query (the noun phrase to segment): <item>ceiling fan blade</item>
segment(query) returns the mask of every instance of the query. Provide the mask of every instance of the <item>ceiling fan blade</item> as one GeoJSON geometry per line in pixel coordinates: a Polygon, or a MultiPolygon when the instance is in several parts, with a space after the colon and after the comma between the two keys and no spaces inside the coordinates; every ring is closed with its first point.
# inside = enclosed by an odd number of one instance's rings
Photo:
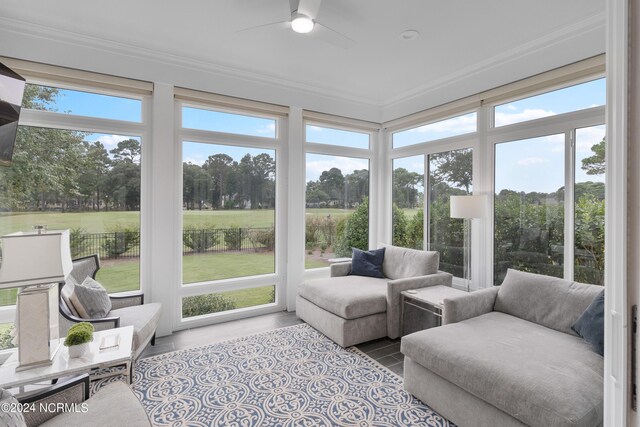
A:
{"type": "Polygon", "coordinates": [[[358,42],[341,33],[317,22],[316,22],[314,30],[311,34],[314,34],[322,41],[348,50],[356,46],[358,42]]]}
{"type": "Polygon", "coordinates": [[[255,30],[257,29],[270,27],[271,28],[277,28],[286,29],[290,28],[290,22],[288,21],[278,21],[280,22],[276,22],[259,25],[246,28],[238,30],[235,32],[238,33],[245,32],[255,30]]]}
{"type": "Polygon", "coordinates": [[[298,13],[304,14],[314,20],[316,19],[319,11],[322,0],[299,0],[297,9],[298,13]]]}

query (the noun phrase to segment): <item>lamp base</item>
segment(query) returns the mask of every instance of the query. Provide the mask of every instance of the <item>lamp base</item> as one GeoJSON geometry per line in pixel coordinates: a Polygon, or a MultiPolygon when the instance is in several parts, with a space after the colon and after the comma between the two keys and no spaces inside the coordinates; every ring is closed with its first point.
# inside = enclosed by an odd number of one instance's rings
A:
{"type": "Polygon", "coordinates": [[[60,346],[58,307],[58,283],[46,285],[30,286],[23,289],[18,295],[18,326],[18,355],[19,363],[17,371],[50,365],[54,358],[60,346]]]}

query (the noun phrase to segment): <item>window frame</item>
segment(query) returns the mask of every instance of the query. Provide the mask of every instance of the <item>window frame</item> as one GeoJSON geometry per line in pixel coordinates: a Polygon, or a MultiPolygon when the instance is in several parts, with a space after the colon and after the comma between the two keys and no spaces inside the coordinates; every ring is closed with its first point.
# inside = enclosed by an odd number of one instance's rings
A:
{"type": "MultiPolygon", "coordinates": [[[[150,161],[152,147],[150,141],[151,130],[150,126],[152,93],[144,94],[116,89],[108,89],[80,83],[70,83],[64,80],[58,81],[52,78],[42,79],[23,72],[22,76],[27,80],[27,84],[43,85],[56,88],[67,89],[118,97],[141,100],[141,122],[118,120],[40,110],[22,109],[19,120],[19,126],[24,126],[128,136],[139,137],[141,145],[141,163],[140,228],[140,287],[138,291],[130,291],[115,293],[115,295],[126,295],[138,292],[148,293],[152,291],[150,280],[151,255],[150,250],[151,223],[149,210],[151,193],[150,189],[151,181],[151,172],[150,161]]],[[[16,305],[0,307],[0,323],[13,323],[15,319],[16,305]]],[[[0,350],[0,355],[10,350],[0,350]]]]}
{"type": "MultiPolygon", "coordinates": [[[[379,205],[379,196],[375,193],[379,176],[378,168],[380,164],[376,149],[378,145],[379,126],[373,126],[367,122],[360,122],[353,119],[341,119],[329,115],[325,117],[318,113],[307,114],[303,111],[302,132],[303,154],[305,159],[304,168],[305,189],[302,201],[302,207],[306,219],[306,162],[307,154],[312,154],[363,159],[368,161],[369,175],[369,214],[368,235],[369,249],[377,248],[378,242],[378,216],[375,207],[379,205]],[[306,134],[307,125],[361,133],[369,134],[369,148],[365,149],[320,143],[308,142],[306,134]]],[[[303,263],[302,267],[305,274],[319,275],[326,274],[329,270],[330,266],[308,269],[304,266],[307,257],[303,257],[303,263]]],[[[302,238],[303,249],[306,229],[303,229],[302,238]]]]}
{"type": "Polygon", "coordinates": [[[287,264],[285,247],[287,238],[286,221],[286,196],[287,166],[285,161],[287,145],[287,117],[277,113],[270,114],[249,109],[233,108],[204,101],[183,100],[178,97],[174,100],[175,141],[174,165],[178,179],[177,185],[176,228],[174,238],[177,243],[175,250],[178,278],[175,292],[176,298],[173,327],[174,331],[237,319],[249,316],[272,313],[286,309],[286,272],[287,264]],[[276,168],[276,195],[274,223],[276,229],[275,240],[275,273],[183,284],[183,269],[182,236],[184,226],[182,205],[183,195],[183,146],[184,142],[273,150],[275,154],[276,168]],[[276,120],[276,138],[255,136],[186,128],[182,128],[182,111],[185,106],[189,107],[276,120]],[[275,302],[256,306],[236,309],[187,318],[182,318],[182,302],[184,297],[260,287],[275,284],[275,302]]]}

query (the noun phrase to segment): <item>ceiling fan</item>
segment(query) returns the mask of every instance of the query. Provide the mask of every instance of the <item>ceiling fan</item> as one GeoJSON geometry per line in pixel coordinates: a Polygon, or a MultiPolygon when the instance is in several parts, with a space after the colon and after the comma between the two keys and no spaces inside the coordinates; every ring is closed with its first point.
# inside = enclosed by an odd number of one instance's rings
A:
{"type": "Polygon", "coordinates": [[[345,49],[349,49],[355,46],[357,42],[345,35],[317,21],[317,17],[321,4],[322,0],[289,0],[290,6],[290,19],[273,23],[269,23],[255,26],[243,29],[237,32],[243,32],[250,31],[262,28],[272,28],[280,30],[287,30],[302,34],[308,34],[322,41],[345,49]]]}

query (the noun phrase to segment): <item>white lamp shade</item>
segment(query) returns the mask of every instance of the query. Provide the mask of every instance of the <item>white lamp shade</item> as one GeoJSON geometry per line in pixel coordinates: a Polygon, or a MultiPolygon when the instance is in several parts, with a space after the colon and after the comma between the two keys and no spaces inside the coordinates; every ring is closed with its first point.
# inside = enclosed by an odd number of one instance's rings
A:
{"type": "Polygon", "coordinates": [[[486,197],[481,195],[467,195],[463,196],[450,196],[450,218],[463,218],[465,219],[482,218],[485,214],[485,205],[486,197]]]}
{"type": "Polygon", "coordinates": [[[19,232],[2,236],[2,263],[0,267],[0,289],[54,283],[64,281],[70,273],[73,267],[71,257],[69,239],[69,230],[44,231],[41,235],[36,232],[19,232]]]}

